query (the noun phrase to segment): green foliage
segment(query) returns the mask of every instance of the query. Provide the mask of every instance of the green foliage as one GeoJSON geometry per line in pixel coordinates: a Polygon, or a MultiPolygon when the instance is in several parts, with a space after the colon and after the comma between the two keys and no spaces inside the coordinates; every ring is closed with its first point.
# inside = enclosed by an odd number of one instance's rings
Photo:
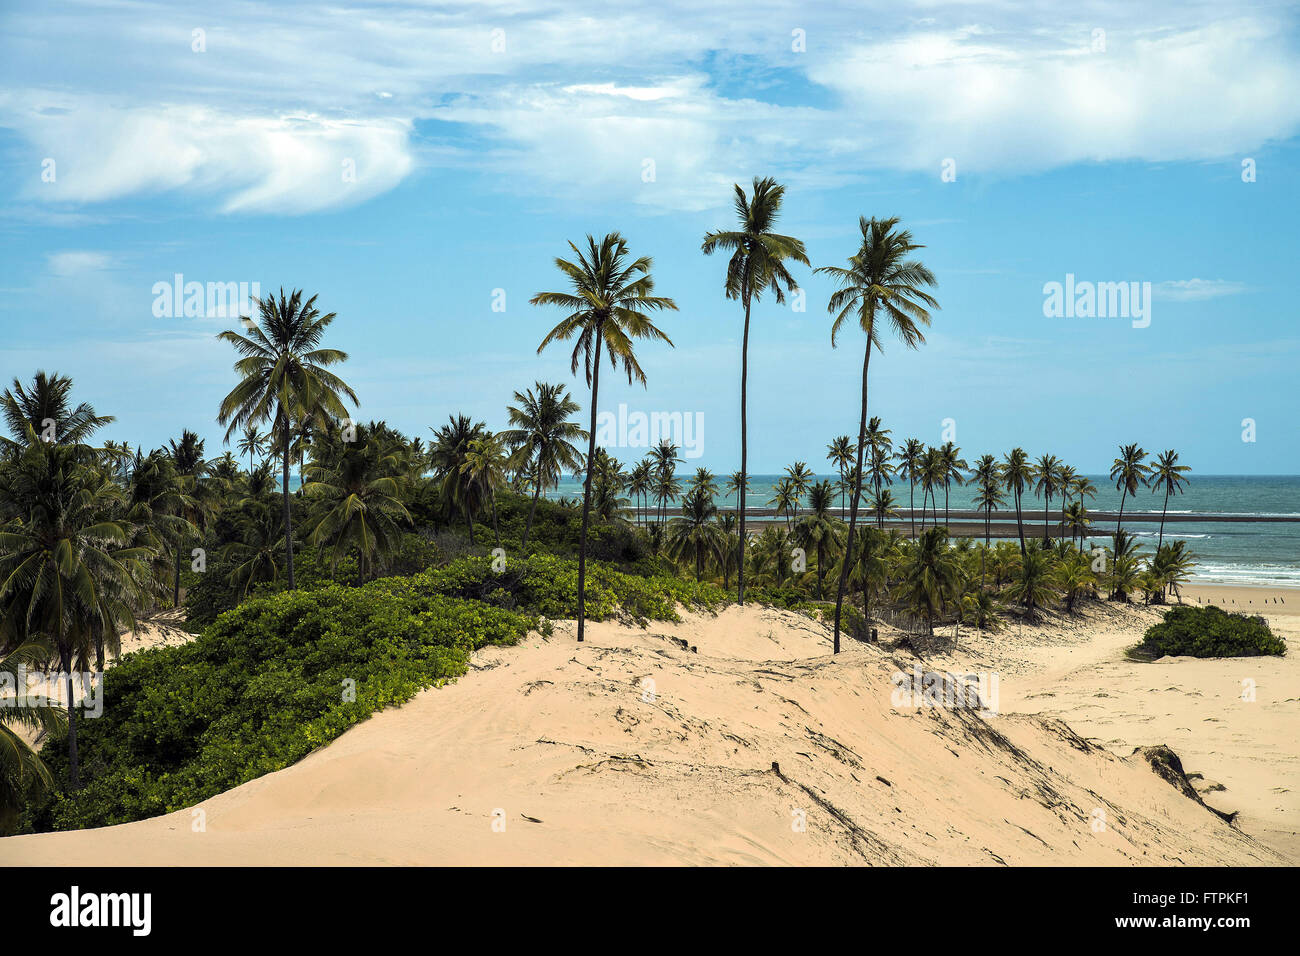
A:
{"type": "Polygon", "coordinates": [[[1273,635],[1263,617],[1227,612],[1213,605],[1199,607],[1179,606],[1166,611],[1163,621],[1147,629],[1143,642],[1133,649],[1132,655],[1153,660],[1163,656],[1217,657],[1243,657],[1286,654],[1285,642],[1273,635]]]}
{"type": "MultiPolygon", "coordinates": [[[[378,710],[410,699],[418,690],[464,675],[471,650],[484,644],[514,644],[534,622],[529,617],[485,604],[442,595],[426,587],[395,587],[385,580],[356,589],[337,586],[258,597],[219,617],[200,638],[188,645],[130,654],[106,673],[104,715],[81,723],[80,753],[86,786],[77,794],[57,796],[35,812],[33,823],[40,829],[69,829],[126,822],[181,809],[261,775],[288,766],[378,710]],[[346,686],[355,687],[355,700],[344,699],[346,686]]],[[[55,741],[42,754],[58,777],[67,769],[67,746],[55,741]]]]}

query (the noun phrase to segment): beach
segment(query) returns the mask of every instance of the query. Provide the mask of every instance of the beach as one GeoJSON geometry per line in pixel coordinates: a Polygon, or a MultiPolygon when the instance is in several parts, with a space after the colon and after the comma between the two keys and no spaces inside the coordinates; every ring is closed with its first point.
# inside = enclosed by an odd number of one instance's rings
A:
{"type": "MultiPolygon", "coordinates": [[[[642,627],[589,621],[586,644],[574,643],[572,622],[558,622],[550,638],[533,633],[520,647],[479,650],[467,677],[376,715],[299,763],[172,814],[118,827],[0,839],[0,862],[10,865],[291,864],[545,864],[1242,865],[1295,863],[1300,766],[1292,741],[1300,714],[1297,657],[1136,662],[1122,656],[1161,611],[1096,602],[1085,615],[987,633],[966,629],[940,653],[918,660],[884,627],[881,647],[850,642],[832,658],[828,629],[802,614],[751,605],[642,627]],[[996,713],[961,708],[899,705],[896,678],[917,668],[998,675],[996,713]],[[1238,818],[1230,824],[1156,775],[1136,748],[1170,746],[1205,803],[1238,818]],[[1256,682],[1256,702],[1239,700],[1245,679],[1256,682]]],[[[1278,631],[1295,643],[1300,623],[1291,614],[1277,617],[1278,631]]]]}

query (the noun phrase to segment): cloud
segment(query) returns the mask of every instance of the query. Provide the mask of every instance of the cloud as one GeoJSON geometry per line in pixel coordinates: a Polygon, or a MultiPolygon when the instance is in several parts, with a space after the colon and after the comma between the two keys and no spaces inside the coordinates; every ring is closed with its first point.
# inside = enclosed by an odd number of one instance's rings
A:
{"type": "Polygon", "coordinates": [[[1156,297],[1172,301],[1198,301],[1238,294],[1246,290],[1246,286],[1240,282],[1218,279],[1207,279],[1193,278],[1185,280],[1171,280],[1158,283],[1153,290],[1156,297]]]}
{"type": "Polygon", "coordinates": [[[47,254],[47,268],[52,275],[59,277],[72,277],[91,272],[100,272],[110,268],[114,259],[107,253],[91,251],[61,251],[47,254]]]}
{"type": "Polygon", "coordinates": [[[755,0],[746,19],[673,0],[627,14],[590,0],[555,6],[519,0],[436,6],[397,2],[240,8],[206,31],[204,53],[193,52],[189,23],[207,19],[143,0],[111,13],[49,0],[48,11],[7,15],[0,123],[16,129],[34,157],[58,160],[57,182],[29,181],[26,199],[87,204],[158,192],[198,193],[226,213],[308,213],[363,201],[394,187],[422,164],[483,170],[518,193],[630,201],[667,210],[699,208],[754,171],[773,171],[802,188],[833,186],[880,171],[935,172],[944,158],[955,158],[959,174],[1016,175],[1080,163],[1198,161],[1239,157],[1300,130],[1300,61],[1294,55],[1294,26],[1268,5],[1239,4],[1228,19],[1215,6],[1084,4],[1064,24],[1056,9],[925,1],[881,12],[867,34],[843,10],[803,10],[795,20],[775,0],[755,0]],[[807,52],[791,50],[793,26],[806,31],[807,52]],[[416,137],[422,124],[434,128],[435,147],[416,137]],[[64,53],[56,60],[38,54],[53,43],[64,53]],[[355,161],[355,183],[342,175],[347,160],[355,161]],[[646,159],[654,160],[654,180],[644,177],[646,159]],[[1106,25],[1098,47],[1092,23],[1106,25]]]}

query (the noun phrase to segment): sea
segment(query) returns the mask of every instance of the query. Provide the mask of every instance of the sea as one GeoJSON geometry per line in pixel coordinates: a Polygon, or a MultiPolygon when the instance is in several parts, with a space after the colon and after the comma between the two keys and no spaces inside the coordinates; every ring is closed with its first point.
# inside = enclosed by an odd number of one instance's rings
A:
{"type": "MultiPolygon", "coordinates": [[[[1237,476],[1192,474],[1183,494],[1169,498],[1169,516],[1205,516],[1206,521],[1184,520],[1165,523],[1165,539],[1184,539],[1196,560],[1194,578],[1197,582],[1249,586],[1300,586],[1300,476],[1237,476]],[[1214,516],[1294,519],[1287,521],[1211,521],[1214,516]]],[[[1156,545],[1163,494],[1144,489],[1125,501],[1124,527],[1145,543],[1148,554],[1156,545]]],[[[1118,511],[1121,495],[1106,475],[1089,475],[1098,493],[1084,503],[1091,513],[1118,511]]],[[[751,475],[747,509],[767,507],[781,475],[751,475]]],[[[949,493],[949,507],[953,510],[974,510],[972,486],[953,486],[949,493]]],[[[547,497],[581,499],[582,481],[566,475],[547,497]]],[[[895,482],[891,487],[898,508],[907,509],[909,500],[908,485],[895,482]]],[[[1042,510],[1043,501],[1026,494],[1022,508],[1042,510]]],[[[994,520],[1006,520],[1015,512],[994,512],[994,520]]],[[[684,484],[692,472],[678,470],[684,484]]],[[[838,476],[822,475],[816,479],[838,480],[838,476]]],[[[726,505],[725,495],[718,496],[719,507],[726,505]]],[[[1060,509],[1059,499],[1053,498],[1052,509],[1060,509]]],[[[718,485],[725,488],[725,476],[720,476],[718,485]]],[[[1108,524],[1098,519],[1093,529],[1108,524]]],[[[943,508],[943,494],[939,495],[939,509],[943,508]]],[[[921,495],[918,487],[916,497],[918,509],[921,495]]],[[[669,507],[676,512],[676,501],[669,507]]]]}

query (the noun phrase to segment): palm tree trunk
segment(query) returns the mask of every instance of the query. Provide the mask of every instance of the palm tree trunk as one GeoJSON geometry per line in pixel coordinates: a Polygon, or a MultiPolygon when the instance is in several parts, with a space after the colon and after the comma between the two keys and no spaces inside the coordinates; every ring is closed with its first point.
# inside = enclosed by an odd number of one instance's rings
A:
{"type": "Polygon", "coordinates": [[[1169,489],[1167,486],[1162,509],[1162,517],[1160,527],[1157,549],[1158,552],[1162,545],[1163,537],[1163,525],[1165,521],[1167,510],[1167,506],[1169,495],[1169,489]]]}
{"type": "Polygon", "coordinates": [[[525,550],[529,536],[541,490],[540,475],[536,475],[534,480],[535,488],[533,497],[529,512],[521,545],[521,550],[525,550]]]}
{"type": "Polygon", "coordinates": [[[747,442],[747,354],[750,324],[751,305],[747,274],[742,283],[742,295],[744,300],[745,314],[742,349],[741,406],[741,463],[740,472],[741,482],[739,492],[740,504],[738,558],[738,605],[744,606],[746,530],[747,442]]]}
{"type": "Polygon", "coordinates": [[[289,474],[290,470],[289,447],[289,431],[288,422],[286,417],[283,430],[282,480],[283,518],[285,526],[285,541],[287,576],[288,589],[292,591],[295,587],[293,555],[293,537],[290,500],[289,495],[289,474]]]}
{"type": "Polygon", "coordinates": [[[603,346],[603,319],[597,322],[594,339],[594,361],[590,415],[589,444],[584,485],[583,511],[580,538],[578,595],[578,618],[577,641],[583,643],[585,631],[585,569],[590,512],[592,475],[594,463],[596,435],[599,370],[601,363],[601,350],[603,346]]]}
{"type": "Polygon", "coordinates": [[[1021,492],[1017,489],[1014,493],[1017,517],[1017,525],[1020,548],[1023,558],[1027,552],[1023,530],[1022,503],[1021,492]]]}
{"type": "Polygon", "coordinates": [[[1044,544],[1050,543],[1048,527],[1050,508],[1050,495],[1045,494],[1044,519],[1044,544]]]}
{"type": "Polygon", "coordinates": [[[911,537],[914,542],[916,540],[915,529],[915,522],[914,481],[909,469],[909,517],[911,525],[911,537]]]}
{"type": "Polygon", "coordinates": [[[845,557],[842,566],[838,585],[833,637],[833,652],[837,654],[840,650],[840,623],[844,595],[849,569],[852,563],[854,537],[861,486],[863,459],[863,451],[866,439],[866,429],[868,405],[868,377],[871,348],[871,336],[868,334],[863,363],[859,437],[857,453],[857,467],[855,473],[854,492],[850,501],[850,518],[845,557]]]}
{"type": "Polygon", "coordinates": [[[76,715],[73,694],[72,668],[70,648],[65,650],[61,655],[66,684],[68,720],[68,742],[70,781],[70,788],[75,791],[80,789],[78,744],[76,715]]]}
{"type": "Polygon", "coordinates": [[[949,501],[949,486],[945,481],[945,525],[950,526],[949,501]]]}

